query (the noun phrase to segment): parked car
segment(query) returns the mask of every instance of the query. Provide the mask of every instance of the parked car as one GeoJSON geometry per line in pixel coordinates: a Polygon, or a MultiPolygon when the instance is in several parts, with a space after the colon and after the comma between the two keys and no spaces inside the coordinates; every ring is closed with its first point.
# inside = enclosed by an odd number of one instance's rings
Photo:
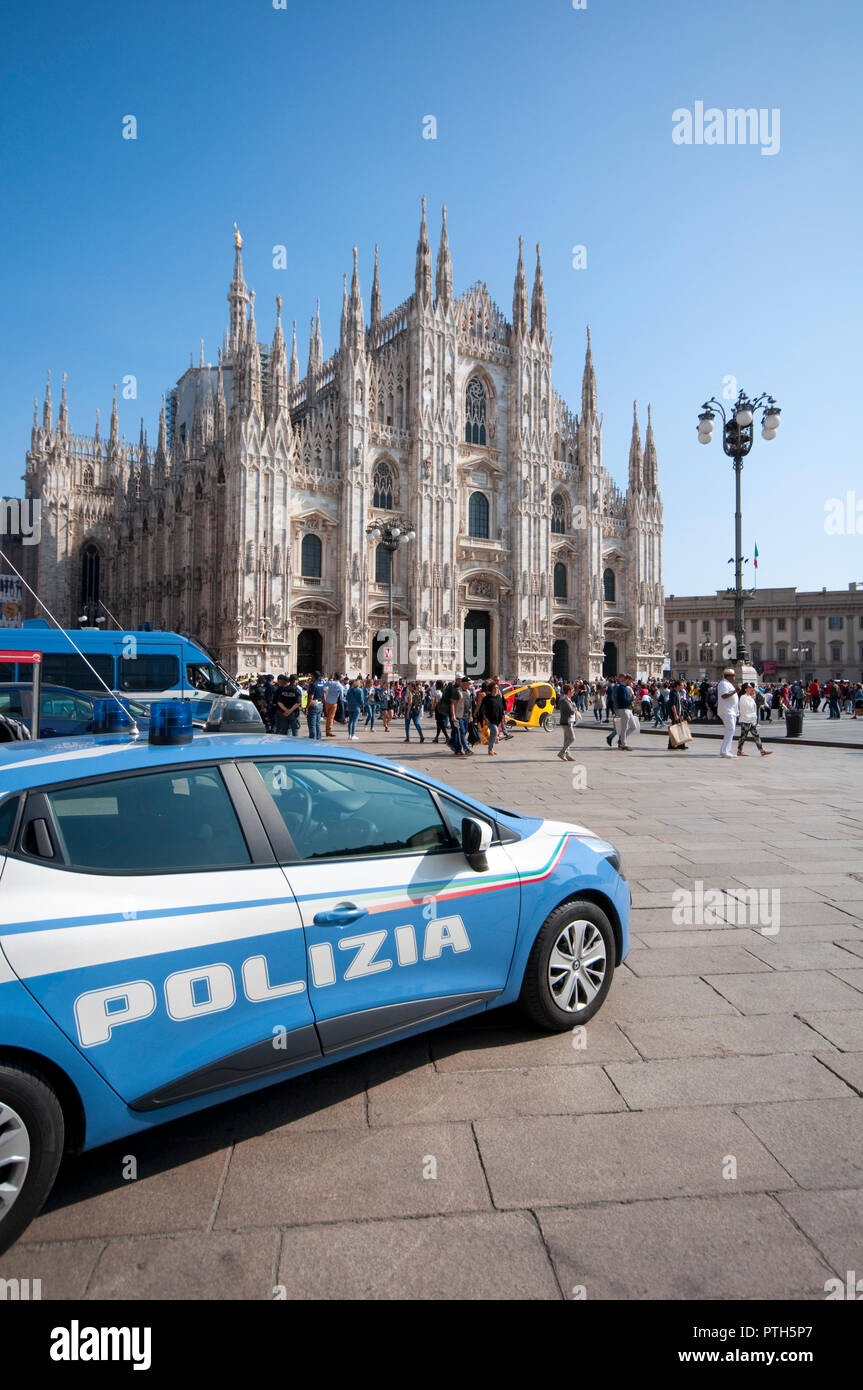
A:
{"type": "MultiPolygon", "coordinates": [[[[68,687],[42,685],[40,708],[40,738],[53,738],[88,733],[92,724],[94,700],[110,698],[105,692],[82,692],[68,687]]],[[[33,709],[32,683],[0,683],[0,713],[24,723],[30,729],[33,709]]],[[[140,732],[145,733],[149,726],[150,706],[119,696],[120,702],[137,723],[140,732]]]]}

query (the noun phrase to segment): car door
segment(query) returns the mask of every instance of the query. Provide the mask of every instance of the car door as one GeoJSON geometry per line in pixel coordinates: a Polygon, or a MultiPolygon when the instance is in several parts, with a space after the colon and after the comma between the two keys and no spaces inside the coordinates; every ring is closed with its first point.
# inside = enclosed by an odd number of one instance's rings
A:
{"type": "Polygon", "coordinates": [[[286,1069],[320,1055],[307,988],[304,940],[299,911],[235,766],[186,764],[130,775],[99,777],[28,793],[21,826],[0,883],[0,947],[25,987],[117,1093],[135,1109],[152,1110],[286,1069]]]}
{"type": "Polygon", "coordinates": [[[328,1054],[482,1006],[504,988],[516,940],[521,892],[517,870],[503,843],[491,844],[484,872],[469,866],[458,838],[461,828],[443,814],[439,800],[426,783],[398,771],[389,772],[351,759],[293,756],[248,764],[244,775],[263,812],[301,913],[309,957],[309,995],[324,1053],[328,1054]]]}

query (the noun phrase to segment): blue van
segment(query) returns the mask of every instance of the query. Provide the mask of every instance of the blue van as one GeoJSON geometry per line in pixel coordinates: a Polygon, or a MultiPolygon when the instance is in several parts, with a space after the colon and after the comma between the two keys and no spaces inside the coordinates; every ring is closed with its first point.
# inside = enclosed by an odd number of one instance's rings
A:
{"type": "MultiPolygon", "coordinates": [[[[42,654],[42,683],[91,692],[99,685],[93,671],[113,691],[145,703],[166,698],[199,698],[207,707],[214,696],[233,695],[238,687],[218,662],[199,642],[173,632],[144,629],[139,631],[82,629],[68,631],[51,626],[45,619],[31,619],[18,629],[4,629],[0,637],[0,647],[4,652],[41,650],[42,654]]],[[[32,666],[7,660],[0,663],[0,683],[26,683],[32,680],[32,666]]]]}

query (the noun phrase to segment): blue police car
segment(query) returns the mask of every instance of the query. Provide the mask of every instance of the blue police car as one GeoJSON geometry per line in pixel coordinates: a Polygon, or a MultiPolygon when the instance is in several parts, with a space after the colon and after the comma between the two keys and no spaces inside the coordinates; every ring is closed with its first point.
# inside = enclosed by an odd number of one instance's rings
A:
{"type": "Polygon", "coordinates": [[[65,1149],[87,1149],[375,1047],[487,1009],[518,1001],[536,1025],[566,1030],[595,1015],[628,948],[629,891],[614,847],[581,828],[492,808],[401,765],[353,751],[269,735],[190,735],[175,702],[172,715],[154,709],[148,741],[112,734],[5,746],[0,752],[0,1250],[15,1240],[44,1203],[65,1149]]]}

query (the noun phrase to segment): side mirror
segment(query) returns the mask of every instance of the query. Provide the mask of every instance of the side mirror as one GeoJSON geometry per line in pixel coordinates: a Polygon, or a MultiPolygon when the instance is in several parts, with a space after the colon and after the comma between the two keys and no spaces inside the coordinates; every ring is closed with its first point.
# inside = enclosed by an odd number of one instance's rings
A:
{"type": "Polygon", "coordinates": [[[469,864],[475,871],[484,871],[488,869],[487,852],[491,844],[492,834],[491,826],[485,821],[469,817],[464,817],[461,824],[462,840],[462,849],[469,864]]]}

